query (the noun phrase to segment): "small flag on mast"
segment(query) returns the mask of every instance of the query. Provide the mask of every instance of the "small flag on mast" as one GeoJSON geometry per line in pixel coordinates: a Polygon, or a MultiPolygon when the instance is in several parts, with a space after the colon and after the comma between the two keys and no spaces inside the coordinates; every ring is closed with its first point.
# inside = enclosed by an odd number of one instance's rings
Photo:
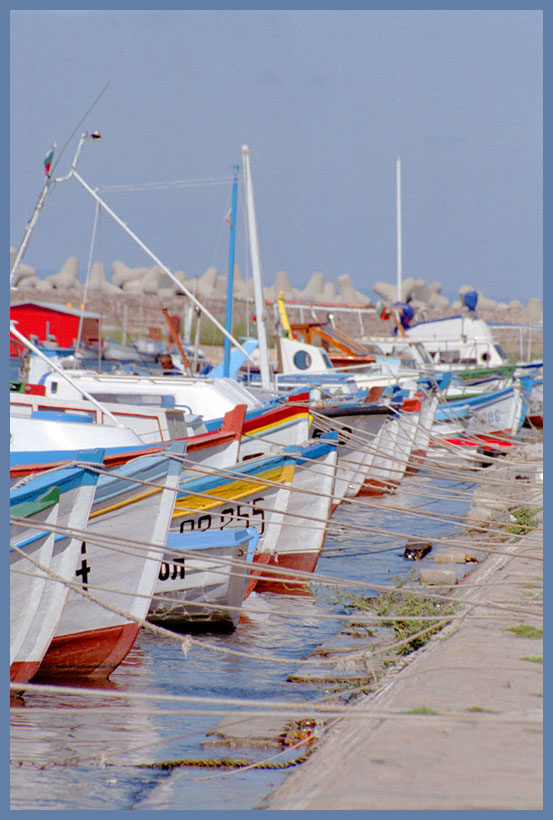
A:
{"type": "Polygon", "coordinates": [[[225,221],[228,226],[232,228],[232,210],[230,207],[225,217],[225,221]]]}
{"type": "Polygon", "coordinates": [[[49,177],[50,175],[50,171],[55,151],[56,147],[56,143],[54,143],[44,159],[44,167],[46,176],[49,177]]]}

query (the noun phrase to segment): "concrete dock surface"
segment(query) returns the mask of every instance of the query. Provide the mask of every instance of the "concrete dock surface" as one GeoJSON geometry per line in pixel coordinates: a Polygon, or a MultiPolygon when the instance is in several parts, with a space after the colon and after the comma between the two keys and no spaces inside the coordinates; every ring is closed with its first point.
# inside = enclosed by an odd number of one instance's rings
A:
{"type": "MultiPolygon", "coordinates": [[[[543,534],[540,526],[517,539],[511,538],[473,570],[455,590],[465,603],[462,619],[454,621],[430,639],[400,670],[392,673],[379,690],[353,703],[351,719],[341,719],[328,727],[311,756],[266,798],[261,808],[279,810],[303,809],[314,810],[473,810],[542,810],[543,768],[543,534]]],[[[534,471],[524,493],[541,507],[543,465],[536,467],[534,456],[534,471]]],[[[499,470],[509,470],[509,458],[499,470]]]]}

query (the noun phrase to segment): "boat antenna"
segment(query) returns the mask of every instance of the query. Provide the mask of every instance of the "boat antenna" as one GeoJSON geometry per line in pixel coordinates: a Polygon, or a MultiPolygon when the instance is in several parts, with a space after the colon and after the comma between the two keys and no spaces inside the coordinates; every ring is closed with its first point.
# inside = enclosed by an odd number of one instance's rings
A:
{"type": "Polygon", "coordinates": [[[95,100],[81,119],[66,141],[53,165],[52,162],[56,146],[55,142],[44,162],[46,175],[46,179],[30,219],[27,225],[24,236],[18,250],[12,267],[10,273],[10,286],[15,289],[15,276],[28,246],[33,231],[37,223],[40,212],[53,185],[58,181],[54,177],[54,172],[69,143],[79,129],[83,122],[90,113],[109,86],[109,81],[97,96],[95,100]]]}
{"type": "Polygon", "coordinates": [[[397,227],[397,301],[402,302],[402,245],[401,202],[401,162],[400,157],[396,157],[396,205],[397,227]]]}
{"type": "Polygon", "coordinates": [[[75,135],[80,129],[83,123],[106,91],[110,84],[108,81],[75,127],[63,146],[56,161],[53,166],[51,172],[51,176],[53,176],[55,170],[69,144],[75,135]]]}

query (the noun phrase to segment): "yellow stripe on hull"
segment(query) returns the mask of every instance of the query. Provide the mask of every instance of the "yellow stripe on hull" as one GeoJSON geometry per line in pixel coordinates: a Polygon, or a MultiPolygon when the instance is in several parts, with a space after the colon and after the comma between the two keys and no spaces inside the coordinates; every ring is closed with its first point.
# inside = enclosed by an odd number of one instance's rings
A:
{"type": "MultiPolygon", "coordinates": [[[[266,489],[271,485],[263,484],[263,479],[284,484],[290,484],[293,478],[295,469],[295,464],[289,464],[261,473],[255,477],[234,481],[217,488],[207,491],[205,495],[216,495],[219,497],[212,499],[191,495],[180,498],[176,503],[173,518],[182,516],[183,512],[200,511],[211,509],[221,503],[221,498],[229,501],[238,500],[254,492],[266,489]],[[183,508],[179,512],[179,506],[183,508]]],[[[162,488],[158,489],[150,489],[121,501],[101,508],[90,513],[89,520],[131,505],[160,492],[162,488]]]]}
{"type": "Polygon", "coordinates": [[[212,509],[221,504],[221,499],[228,501],[237,501],[251,494],[271,487],[272,485],[263,483],[263,478],[286,486],[292,482],[295,470],[295,464],[288,464],[259,474],[254,478],[237,480],[223,486],[207,491],[206,495],[214,495],[218,497],[212,499],[191,494],[180,498],[176,503],[173,518],[178,518],[186,514],[212,509]]]}
{"type": "Polygon", "coordinates": [[[125,507],[138,502],[157,493],[161,492],[162,488],[157,489],[152,489],[131,497],[127,499],[105,507],[90,513],[89,519],[91,519],[125,507]]]}

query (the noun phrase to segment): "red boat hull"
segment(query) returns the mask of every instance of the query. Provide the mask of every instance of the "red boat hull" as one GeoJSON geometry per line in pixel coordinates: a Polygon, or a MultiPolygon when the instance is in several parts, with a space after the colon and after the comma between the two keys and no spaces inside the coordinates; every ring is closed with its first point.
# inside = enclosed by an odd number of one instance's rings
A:
{"type": "Polygon", "coordinates": [[[245,591],[243,600],[245,600],[257,586],[259,576],[263,574],[263,566],[268,564],[271,557],[269,553],[260,554],[254,553],[253,561],[257,568],[250,570],[250,577],[245,591]]]}
{"type": "Polygon", "coordinates": [[[399,481],[382,481],[372,478],[366,479],[359,492],[358,495],[363,496],[380,496],[395,491],[399,485],[399,481]]]}
{"type": "Polygon", "coordinates": [[[107,678],[128,654],[138,634],[140,627],[134,623],[129,623],[97,630],[91,630],[69,635],[55,637],[52,642],[34,679],[84,677],[107,678]]]}
{"type": "Polygon", "coordinates": [[[410,459],[405,471],[405,475],[413,475],[417,473],[420,469],[426,457],[426,451],[421,449],[419,450],[414,450],[411,455],[410,459]]]}
{"type": "Polygon", "coordinates": [[[289,571],[298,571],[304,573],[311,573],[315,570],[320,553],[312,551],[303,553],[297,552],[280,554],[276,557],[272,555],[266,555],[254,556],[254,562],[264,564],[256,573],[257,579],[255,588],[256,592],[269,592],[283,594],[308,595],[309,593],[306,587],[306,579],[295,578],[287,572],[282,574],[264,572],[263,567],[278,568],[289,571]]]}
{"type": "Polygon", "coordinates": [[[28,682],[36,673],[40,665],[40,661],[32,662],[14,661],[10,667],[10,681],[15,682],[28,682]]]}

